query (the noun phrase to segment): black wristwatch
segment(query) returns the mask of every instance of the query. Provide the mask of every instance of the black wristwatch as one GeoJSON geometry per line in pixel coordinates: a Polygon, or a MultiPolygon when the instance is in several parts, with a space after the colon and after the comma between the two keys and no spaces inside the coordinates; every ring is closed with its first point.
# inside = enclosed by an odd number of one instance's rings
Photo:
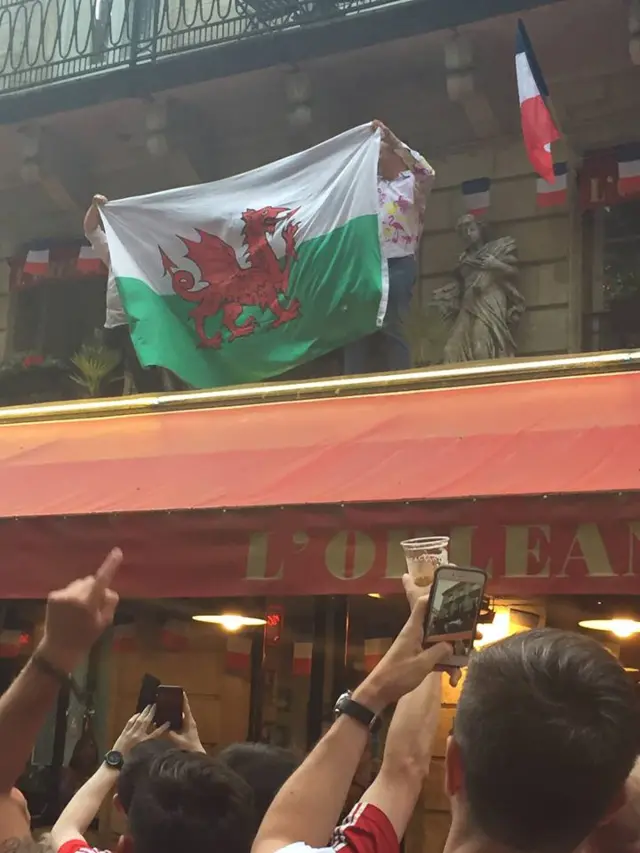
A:
{"type": "Polygon", "coordinates": [[[124,762],[124,756],[119,750],[109,750],[104,757],[104,762],[108,768],[120,771],[122,769],[124,762]]]}
{"type": "Polygon", "coordinates": [[[347,691],[339,697],[334,707],[334,714],[336,719],[343,715],[349,716],[369,729],[372,733],[377,731],[381,724],[381,719],[372,711],[360,703],[352,699],[352,695],[351,691],[347,691]]]}

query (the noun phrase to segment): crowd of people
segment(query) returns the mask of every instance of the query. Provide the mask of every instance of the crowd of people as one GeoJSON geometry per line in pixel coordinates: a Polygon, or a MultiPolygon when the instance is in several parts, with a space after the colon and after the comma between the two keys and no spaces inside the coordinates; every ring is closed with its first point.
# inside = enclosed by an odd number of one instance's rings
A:
{"type": "MultiPolygon", "coordinates": [[[[118,602],[115,586],[123,554],[116,548],[96,573],[49,594],[43,638],[23,671],[0,699],[0,853],[92,853],[85,834],[108,795],[115,790],[115,805],[126,817],[127,830],[118,843],[118,853],[174,853],[179,850],[231,853],[311,853],[316,850],[356,853],[397,853],[429,769],[441,704],[441,678],[452,650],[445,642],[423,649],[423,627],[428,597],[405,576],[404,583],[410,607],[408,620],[386,655],[352,694],[339,697],[334,724],[302,762],[288,751],[260,744],[234,744],[213,758],[204,752],[187,700],[181,732],[155,726],[153,706],[132,717],[99,768],[68,803],[50,833],[36,843],[32,838],[26,801],[14,786],[59,691],[105,629],[112,623],[118,602]],[[382,712],[394,706],[380,771],[345,820],[339,820],[356,771],[382,712]]],[[[640,770],[636,767],[640,732],[636,688],[610,651],[585,636],[552,629],[539,629],[515,635],[488,646],[471,658],[446,751],[446,788],[453,818],[444,853],[629,853],[640,848],[640,770]]],[[[447,674],[455,683],[460,673],[448,670],[447,674]]]]}

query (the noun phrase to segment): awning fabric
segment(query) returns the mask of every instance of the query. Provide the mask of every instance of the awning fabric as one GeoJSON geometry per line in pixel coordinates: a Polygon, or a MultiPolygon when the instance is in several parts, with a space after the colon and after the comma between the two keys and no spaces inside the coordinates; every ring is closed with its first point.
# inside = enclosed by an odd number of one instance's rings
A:
{"type": "Polygon", "coordinates": [[[0,426],[0,460],[2,475],[0,518],[186,509],[233,508],[504,496],[636,490],[640,488],[640,372],[527,381],[515,383],[176,412],[0,426]]]}

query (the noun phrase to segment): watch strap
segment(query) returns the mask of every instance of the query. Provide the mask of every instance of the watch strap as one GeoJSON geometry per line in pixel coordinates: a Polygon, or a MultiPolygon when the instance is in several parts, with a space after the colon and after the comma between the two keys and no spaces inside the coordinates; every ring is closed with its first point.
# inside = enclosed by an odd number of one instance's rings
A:
{"type": "Polygon", "coordinates": [[[337,712],[338,716],[344,715],[350,717],[363,725],[372,731],[376,730],[380,724],[380,720],[375,713],[368,708],[352,698],[348,695],[344,695],[339,701],[337,712]]]}

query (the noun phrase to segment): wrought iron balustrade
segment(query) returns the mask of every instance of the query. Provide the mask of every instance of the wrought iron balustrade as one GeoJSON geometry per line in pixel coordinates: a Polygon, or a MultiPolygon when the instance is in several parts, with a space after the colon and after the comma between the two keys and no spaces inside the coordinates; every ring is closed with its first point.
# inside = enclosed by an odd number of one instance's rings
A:
{"type": "Polygon", "coordinates": [[[262,33],[297,28],[327,20],[356,14],[400,0],[0,0],[0,95],[119,68],[155,61],[180,52],[257,37],[262,33]]]}

